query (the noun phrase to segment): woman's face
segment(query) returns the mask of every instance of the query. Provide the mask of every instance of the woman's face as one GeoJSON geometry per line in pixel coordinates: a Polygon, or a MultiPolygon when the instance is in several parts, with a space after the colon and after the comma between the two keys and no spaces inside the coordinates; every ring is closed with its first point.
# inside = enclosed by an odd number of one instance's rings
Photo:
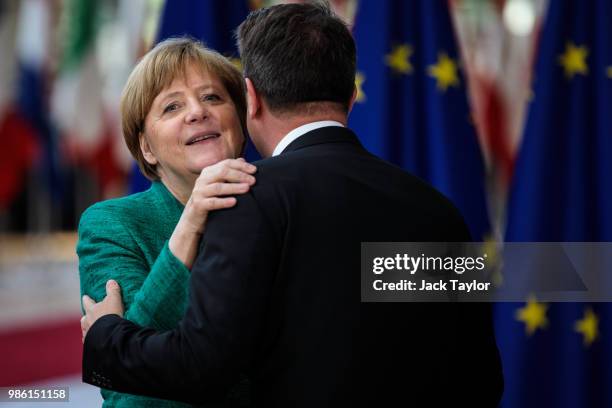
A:
{"type": "Polygon", "coordinates": [[[155,166],[161,178],[185,181],[193,183],[203,168],[227,158],[235,158],[240,154],[244,140],[238,115],[233,102],[219,78],[213,74],[202,72],[193,65],[188,65],[184,78],[178,77],[154,99],[152,106],[145,119],[144,135],[141,135],[141,145],[146,161],[155,166]]]}

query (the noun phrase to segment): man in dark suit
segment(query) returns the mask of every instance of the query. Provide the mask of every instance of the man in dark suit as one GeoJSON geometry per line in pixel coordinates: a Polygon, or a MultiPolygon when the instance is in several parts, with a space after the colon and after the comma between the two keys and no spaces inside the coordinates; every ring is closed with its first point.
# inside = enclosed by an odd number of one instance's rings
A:
{"type": "Polygon", "coordinates": [[[235,382],[239,373],[247,373],[252,383],[252,405],[266,407],[397,406],[436,406],[447,405],[496,406],[502,391],[501,369],[488,307],[482,304],[386,303],[360,303],[360,243],[371,241],[470,241],[463,218],[446,199],[426,184],[365,151],[355,134],[345,127],[354,96],[355,46],[347,27],[325,7],[293,4],[276,6],[253,12],[238,29],[238,38],[247,86],[249,134],[265,159],[258,163],[257,183],[248,194],[239,197],[236,207],[210,215],[191,278],[189,307],[177,330],[159,333],[122,319],[119,291],[111,289],[106,300],[86,308],[83,371],[84,381],[110,389],[196,403],[216,398],[235,382]]]}

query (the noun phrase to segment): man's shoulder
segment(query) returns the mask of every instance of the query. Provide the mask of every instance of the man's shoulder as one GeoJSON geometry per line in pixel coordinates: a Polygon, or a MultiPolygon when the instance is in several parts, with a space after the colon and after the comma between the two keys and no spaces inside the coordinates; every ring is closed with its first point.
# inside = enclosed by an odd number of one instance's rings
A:
{"type": "Polygon", "coordinates": [[[406,196],[414,197],[410,199],[410,208],[414,216],[429,219],[432,225],[437,225],[443,233],[444,239],[448,241],[470,241],[471,237],[466,223],[464,217],[452,201],[440,191],[427,182],[411,174],[406,173],[404,178],[406,187],[405,190],[406,196]]]}
{"type": "Polygon", "coordinates": [[[272,176],[276,175],[275,174],[274,170],[280,168],[291,166],[291,155],[285,154],[274,156],[260,159],[251,163],[256,166],[259,173],[263,168],[266,177],[272,176]]]}
{"type": "Polygon", "coordinates": [[[357,148],[353,145],[351,149],[305,149],[289,152],[278,156],[262,159],[253,163],[257,168],[255,188],[263,187],[272,188],[285,188],[294,185],[301,186],[306,178],[311,177],[318,178],[322,184],[341,182],[342,176],[372,184],[376,183],[382,188],[417,196],[422,200],[438,204],[442,208],[454,210],[454,206],[448,198],[426,181],[398,166],[370,153],[362,147],[357,148]]]}
{"type": "Polygon", "coordinates": [[[300,177],[304,174],[299,170],[306,164],[298,160],[294,160],[290,155],[280,155],[259,160],[252,163],[258,168],[255,174],[256,182],[251,190],[255,192],[266,192],[270,193],[273,190],[285,189],[298,182],[300,177]]]}
{"type": "Polygon", "coordinates": [[[447,226],[448,230],[454,230],[457,234],[455,240],[469,240],[469,233],[463,216],[453,202],[439,190],[423,179],[401,168],[390,163],[387,163],[390,170],[389,180],[396,183],[397,188],[406,203],[406,212],[410,211],[415,216],[436,220],[438,224],[447,226]]]}
{"type": "Polygon", "coordinates": [[[257,182],[252,190],[254,202],[262,202],[277,209],[296,194],[303,199],[328,199],[324,194],[337,196],[336,192],[346,192],[351,201],[336,200],[328,205],[339,206],[350,206],[352,210],[362,207],[369,212],[378,211],[379,217],[394,216],[402,209],[402,213],[412,218],[421,218],[437,225],[446,225],[464,234],[465,224],[463,217],[453,203],[442,193],[427,182],[396,165],[386,161],[370,153],[360,146],[333,143],[326,146],[296,150],[273,157],[254,162],[258,169],[256,176],[257,182]]]}

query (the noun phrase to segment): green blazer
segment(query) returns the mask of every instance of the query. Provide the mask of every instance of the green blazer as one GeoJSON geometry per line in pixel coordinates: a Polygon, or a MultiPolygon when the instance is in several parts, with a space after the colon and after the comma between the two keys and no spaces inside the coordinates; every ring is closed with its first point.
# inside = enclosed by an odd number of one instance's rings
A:
{"type": "MultiPolygon", "coordinates": [[[[161,182],[154,182],[149,190],[126,197],[104,201],[91,206],[82,215],[79,226],[78,250],[81,296],[87,294],[97,302],[105,297],[105,284],[108,279],[115,279],[121,286],[126,318],[142,326],[151,327],[157,330],[167,330],[176,327],[186,308],[188,297],[189,270],[169,251],[168,242],[184,208],[165,187],[161,182]]],[[[187,404],[102,390],[105,407],[187,407],[187,404]]]]}

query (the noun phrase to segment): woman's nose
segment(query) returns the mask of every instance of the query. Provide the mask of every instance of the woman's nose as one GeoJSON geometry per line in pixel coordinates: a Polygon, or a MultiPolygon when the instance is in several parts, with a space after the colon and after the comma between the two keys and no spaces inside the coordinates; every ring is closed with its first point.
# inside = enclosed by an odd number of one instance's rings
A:
{"type": "Polygon", "coordinates": [[[191,101],[188,105],[188,110],[186,118],[187,123],[191,123],[198,122],[204,120],[208,117],[208,111],[205,106],[201,102],[197,101],[191,101]]]}

